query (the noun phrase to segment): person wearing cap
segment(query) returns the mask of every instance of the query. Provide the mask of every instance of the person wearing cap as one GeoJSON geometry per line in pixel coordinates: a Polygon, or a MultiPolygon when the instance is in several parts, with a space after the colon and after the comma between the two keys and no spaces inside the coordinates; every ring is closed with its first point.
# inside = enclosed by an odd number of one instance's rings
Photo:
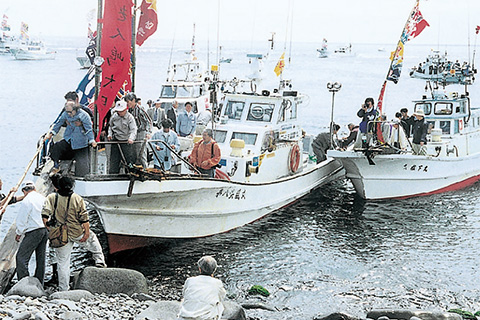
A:
{"type": "Polygon", "coordinates": [[[181,137],[193,136],[195,132],[196,124],[196,117],[192,110],[193,106],[190,102],[186,102],[185,105],[185,110],[179,114],[177,118],[176,129],[177,134],[181,137]]]}
{"type": "Polygon", "coordinates": [[[415,111],[414,115],[416,119],[413,125],[412,131],[413,133],[412,145],[413,153],[419,155],[426,155],[426,150],[427,138],[426,138],[428,131],[428,124],[425,119],[425,115],[423,109],[419,109],[415,111]]]}
{"type": "Polygon", "coordinates": [[[55,248],[55,254],[57,258],[58,268],[59,291],[66,291],[69,289],[70,275],[70,264],[71,252],[75,243],[84,249],[90,251],[97,267],[106,267],[105,258],[99,241],[94,232],[90,230],[89,217],[83,198],[79,195],[73,192],[75,181],[71,176],[61,176],[56,179],[51,179],[56,192],[47,196],[45,203],[41,212],[41,217],[45,226],[54,214],[57,223],[66,225],[68,237],[68,242],[62,247],[55,248]]]}
{"type": "Polygon", "coordinates": [[[175,163],[172,153],[161,141],[165,142],[167,145],[175,151],[178,152],[180,148],[180,146],[177,134],[171,130],[172,124],[171,119],[164,119],[161,125],[163,130],[155,132],[151,138],[155,153],[154,158],[154,168],[159,169],[163,169],[169,171],[175,163]]]}
{"type": "Polygon", "coordinates": [[[340,141],[341,142],[341,146],[342,148],[346,148],[357,139],[357,135],[360,127],[352,123],[349,123],[348,126],[349,131],[349,135],[345,138],[340,141]]]}
{"type": "Polygon", "coordinates": [[[211,256],[204,256],[198,260],[197,264],[200,275],[188,278],[185,282],[183,289],[183,298],[178,318],[183,320],[200,319],[220,319],[224,310],[223,302],[226,296],[226,291],[221,280],[214,278],[214,274],[217,268],[217,261],[211,256]]]}
{"type": "Polygon", "coordinates": [[[135,120],[137,128],[137,132],[134,146],[136,161],[135,161],[137,165],[141,165],[145,168],[147,168],[147,148],[144,142],[151,138],[152,130],[152,121],[148,115],[145,111],[141,106],[137,104],[137,99],[136,95],[132,92],[126,94],[125,99],[127,103],[128,108],[128,112],[132,114],[135,120]]]}
{"type": "Polygon", "coordinates": [[[54,168],[59,169],[59,160],[75,160],[75,175],[80,177],[84,176],[90,172],[89,150],[88,146],[90,145],[95,148],[97,144],[94,138],[92,122],[88,114],[84,111],[73,101],[67,101],[64,110],[54,123],[49,133],[44,137],[44,141],[49,140],[53,135],[57,134],[62,126],[66,124],[66,128],[62,140],[54,144],[49,155],[54,162],[54,168]]]}
{"type": "Polygon", "coordinates": [[[415,117],[413,116],[408,116],[408,109],[406,108],[402,108],[401,110],[400,108],[401,118],[401,125],[403,128],[408,139],[410,136],[412,132],[412,128],[414,124],[415,120],[415,117]]]}
{"type": "Polygon", "coordinates": [[[153,107],[148,109],[147,112],[148,115],[152,121],[154,126],[160,129],[161,127],[162,121],[167,118],[166,117],[164,109],[162,108],[162,104],[160,99],[157,99],[153,107]]]}
{"type": "Polygon", "coordinates": [[[200,111],[197,116],[196,126],[195,133],[197,135],[201,135],[207,126],[208,124],[212,119],[212,114],[211,110],[209,106],[206,106],[204,110],[200,111]]]}
{"type": "Polygon", "coordinates": [[[132,114],[127,111],[127,103],[124,101],[118,101],[112,110],[113,114],[110,120],[107,138],[110,141],[120,141],[125,142],[112,145],[110,153],[110,159],[109,174],[118,174],[120,171],[120,164],[122,160],[122,155],[119,149],[121,149],[126,161],[126,165],[132,165],[135,161],[135,150],[133,146],[137,132],[137,126],[134,118],[132,114]]]}
{"type": "MultiPolygon", "coordinates": [[[[8,204],[14,204],[24,199],[24,195],[20,195],[22,196],[13,196],[9,202],[8,204]]],[[[0,208],[4,206],[4,204],[6,201],[8,196],[1,192],[0,193],[0,208]]],[[[17,188],[13,186],[9,193],[15,193],[17,190],[17,188]]],[[[2,190],[3,183],[1,179],[0,180],[0,190],[2,190]]],[[[0,212],[0,217],[3,213],[4,212],[0,212]]]]}
{"type": "MultiPolygon", "coordinates": [[[[327,159],[326,152],[327,154],[327,150],[337,147],[336,142],[332,147],[332,138],[330,132],[323,132],[318,134],[312,143],[312,148],[314,153],[316,157],[316,162],[317,164],[327,159]]],[[[336,135],[340,128],[339,124],[333,124],[333,135],[336,135]]]]}
{"type": "Polygon", "coordinates": [[[33,252],[35,252],[36,260],[36,267],[34,276],[38,279],[43,286],[44,282],[45,268],[46,247],[48,238],[48,232],[42,220],[41,212],[45,201],[45,197],[36,191],[35,186],[33,181],[26,181],[21,185],[21,190],[24,194],[24,198],[20,205],[19,212],[16,218],[16,234],[15,239],[18,243],[24,235],[16,255],[16,265],[17,279],[19,280],[29,275],[28,265],[33,252]]]}
{"type": "Polygon", "coordinates": [[[172,107],[168,109],[166,113],[166,117],[172,121],[172,130],[176,131],[178,133],[176,130],[177,117],[178,101],[174,100],[172,104],[172,107]]]}

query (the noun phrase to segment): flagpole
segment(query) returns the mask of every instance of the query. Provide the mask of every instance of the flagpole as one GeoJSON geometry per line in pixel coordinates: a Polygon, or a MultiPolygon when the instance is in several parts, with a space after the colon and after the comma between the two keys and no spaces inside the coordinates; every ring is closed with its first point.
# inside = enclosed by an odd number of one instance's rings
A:
{"type": "Polygon", "coordinates": [[[132,83],[131,92],[135,92],[135,81],[136,61],[136,16],[137,4],[137,0],[134,0],[132,19],[132,37],[131,50],[132,54],[131,59],[132,68],[131,83],[132,83]]]}
{"type": "MultiPolygon", "coordinates": [[[[101,66],[95,65],[95,80],[94,103],[94,116],[93,127],[98,137],[99,131],[99,119],[98,106],[97,108],[99,90],[101,79],[101,66]]],[[[103,0],[98,0],[97,17],[97,29],[96,48],[96,52],[95,57],[101,57],[101,45],[103,22],[103,0]]],[[[95,147],[91,160],[92,170],[91,170],[93,174],[97,173],[97,150],[95,147]]]]}

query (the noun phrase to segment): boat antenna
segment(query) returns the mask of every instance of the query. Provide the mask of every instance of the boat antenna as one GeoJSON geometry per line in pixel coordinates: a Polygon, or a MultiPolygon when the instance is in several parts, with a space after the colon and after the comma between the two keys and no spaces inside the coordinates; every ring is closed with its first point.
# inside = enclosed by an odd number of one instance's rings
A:
{"type": "Polygon", "coordinates": [[[218,0],[217,15],[217,46],[216,59],[216,63],[219,69],[220,69],[220,65],[219,48],[219,41],[220,27],[219,29],[220,23],[220,0],[218,0]]]}
{"type": "Polygon", "coordinates": [[[177,23],[175,23],[174,33],[171,44],[169,59],[168,63],[168,67],[170,68],[172,59],[173,51],[174,44],[176,36],[177,23]]]}
{"type": "Polygon", "coordinates": [[[289,55],[288,60],[289,64],[291,63],[292,51],[292,47],[293,29],[293,19],[294,7],[294,3],[293,5],[294,0],[291,0],[292,3],[291,8],[291,12],[290,29],[290,40],[289,55]]]}

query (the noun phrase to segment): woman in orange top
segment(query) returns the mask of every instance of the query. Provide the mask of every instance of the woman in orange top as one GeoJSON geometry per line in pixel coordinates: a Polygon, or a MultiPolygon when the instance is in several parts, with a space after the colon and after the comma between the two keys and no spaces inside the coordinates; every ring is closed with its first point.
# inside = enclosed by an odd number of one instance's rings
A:
{"type": "Polygon", "coordinates": [[[202,174],[205,174],[214,179],[215,173],[215,169],[220,161],[221,159],[221,153],[220,149],[218,145],[213,138],[213,133],[211,129],[205,129],[202,135],[203,139],[196,143],[190,155],[190,163],[194,165],[202,174]]]}

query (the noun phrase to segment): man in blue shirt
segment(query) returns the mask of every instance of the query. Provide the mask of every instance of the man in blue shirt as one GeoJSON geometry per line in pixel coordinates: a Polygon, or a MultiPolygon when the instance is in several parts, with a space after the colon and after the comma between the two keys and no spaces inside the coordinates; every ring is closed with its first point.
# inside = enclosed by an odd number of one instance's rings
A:
{"type": "Polygon", "coordinates": [[[186,102],[185,105],[185,110],[178,115],[176,126],[176,130],[179,136],[182,137],[192,136],[195,132],[196,124],[196,117],[194,113],[192,111],[192,105],[190,102],[186,102]]]}
{"type": "Polygon", "coordinates": [[[54,144],[51,151],[50,156],[54,163],[54,167],[58,169],[60,160],[75,160],[75,175],[80,177],[84,176],[90,172],[89,150],[88,146],[96,147],[97,144],[94,138],[92,127],[92,122],[88,114],[84,111],[72,101],[68,101],[65,106],[64,110],[55,122],[51,130],[44,138],[45,141],[49,139],[59,131],[62,125],[67,125],[64,135],[64,139],[54,144]]]}

